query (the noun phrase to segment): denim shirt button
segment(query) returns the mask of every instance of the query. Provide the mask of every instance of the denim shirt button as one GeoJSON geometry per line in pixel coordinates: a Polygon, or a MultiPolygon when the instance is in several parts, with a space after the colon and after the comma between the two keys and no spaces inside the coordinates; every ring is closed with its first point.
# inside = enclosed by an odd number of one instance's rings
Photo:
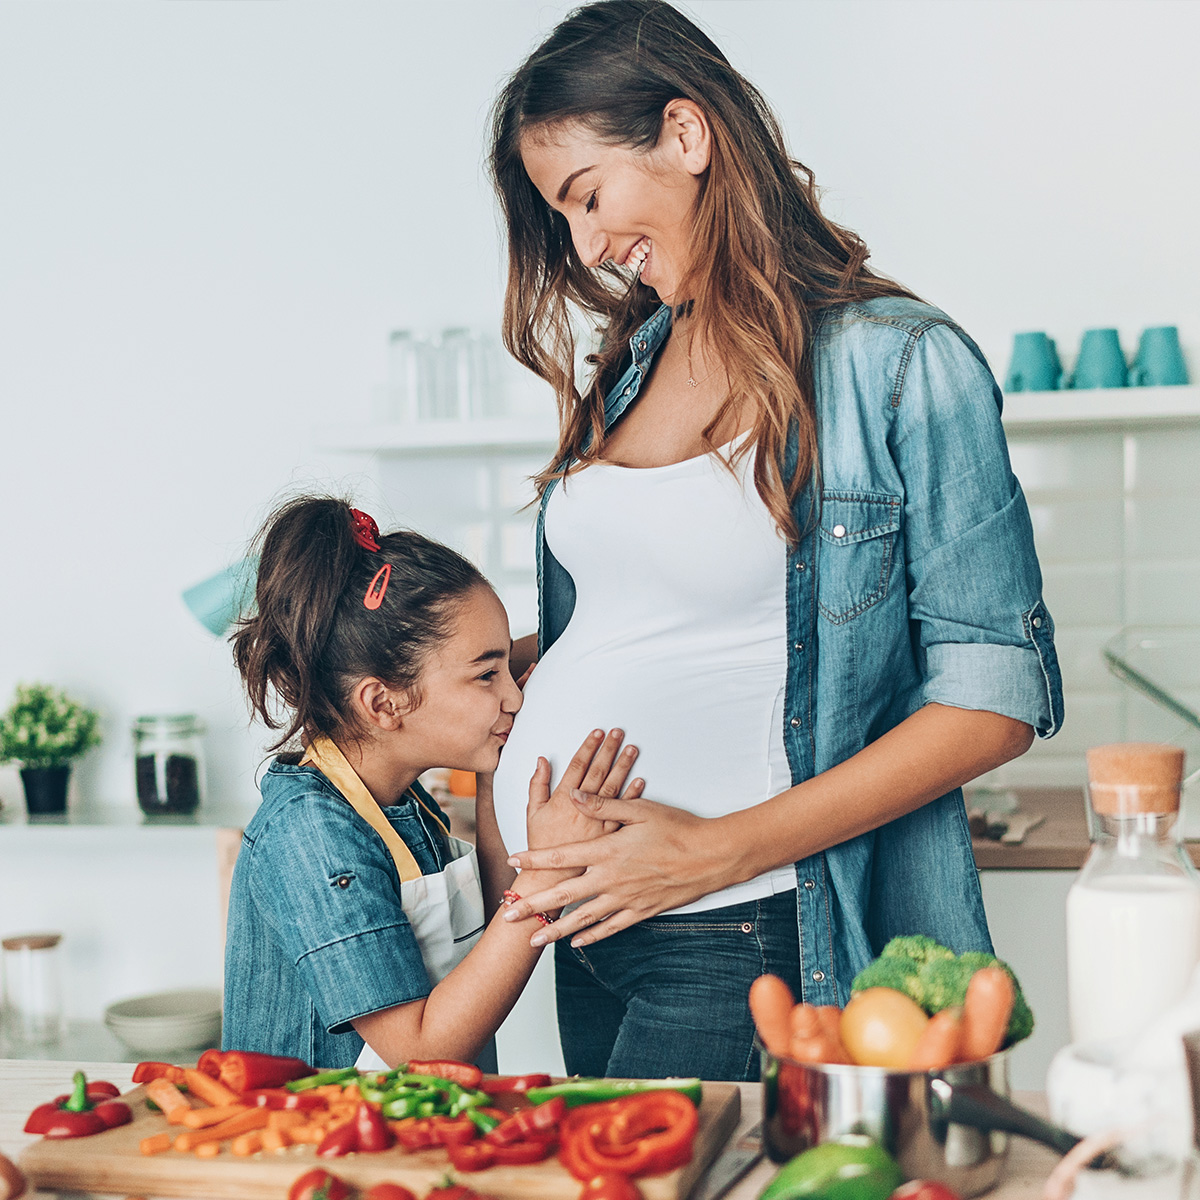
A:
{"type": "Polygon", "coordinates": [[[839,539],[845,536],[846,532],[845,526],[841,524],[838,524],[833,527],[832,532],[833,536],[839,539]]]}
{"type": "Polygon", "coordinates": [[[803,652],[804,648],[804,644],[801,640],[794,643],[794,648],[796,652],[803,652]]]}
{"type": "Polygon", "coordinates": [[[808,879],[804,881],[803,885],[806,890],[813,890],[816,886],[815,881],[811,879],[808,879]]]}
{"type": "Polygon", "coordinates": [[[638,349],[641,351],[645,351],[647,347],[647,343],[644,339],[638,342],[638,349]]]}
{"type": "Polygon", "coordinates": [[[806,568],[806,563],[802,562],[798,562],[796,565],[796,570],[803,572],[806,568]]]}
{"type": "Polygon", "coordinates": [[[819,969],[813,971],[811,977],[814,982],[820,983],[824,981],[825,977],[825,973],[819,969]]]}
{"type": "Polygon", "coordinates": [[[344,889],[350,886],[351,881],[348,876],[341,876],[336,880],[336,884],[339,888],[344,889]]]}
{"type": "Polygon", "coordinates": [[[799,728],[802,723],[800,717],[793,717],[790,721],[790,726],[794,729],[799,728]]]}
{"type": "Polygon", "coordinates": [[[1035,629],[1040,628],[1042,624],[1042,620],[1040,616],[1035,616],[1032,620],[1032,625],[1035,629]]]}

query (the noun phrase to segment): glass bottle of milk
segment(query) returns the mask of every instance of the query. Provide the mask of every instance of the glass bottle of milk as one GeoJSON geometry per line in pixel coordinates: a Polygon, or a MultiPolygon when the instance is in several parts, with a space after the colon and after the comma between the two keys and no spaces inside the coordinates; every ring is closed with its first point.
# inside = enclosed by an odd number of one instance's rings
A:
{"type": "Polygon", "coordinates": [[[1181,845],[1178,822],[1184,751],[1174,746],[1145,743],[1125,743],[1096,747],[1088,751],[1088,793],[1092,848],[1067,900],[1067,952],[1069,1019],[1075,1043],[1131,1038],[1180,1000],[1200,956],[1200,878],[1181,845]]]}

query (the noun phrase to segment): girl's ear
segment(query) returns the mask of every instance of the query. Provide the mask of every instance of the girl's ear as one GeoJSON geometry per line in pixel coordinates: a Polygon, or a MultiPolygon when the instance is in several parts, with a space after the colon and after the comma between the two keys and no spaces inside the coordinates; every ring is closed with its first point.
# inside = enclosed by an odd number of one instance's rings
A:
{"type": "Polygon", "coordinates": [[[352,702],[360,719],[369,727],[384,732],[394,732],[400,728],[407,709],[405,698],[378,678],[368,677],[359,682],[353,691],[352,702]]]}
{"type": "Polygon", "coordinates": [[[687,99],[675,99],[664,108],[659,147],[668,149],[677,163],[689,174],[696,176],[701,175],[708,168],[711,155],[711,130],[706,116],[698,105],[687,99]]]}

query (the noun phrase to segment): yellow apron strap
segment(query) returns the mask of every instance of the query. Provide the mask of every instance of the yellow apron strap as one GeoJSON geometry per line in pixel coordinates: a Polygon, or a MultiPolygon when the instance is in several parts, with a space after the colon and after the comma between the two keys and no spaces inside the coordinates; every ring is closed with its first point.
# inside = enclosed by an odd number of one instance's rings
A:
{"type": "Polygon", "coordinates": [[[326,735],[320,735],[308,746],[300,766],[314,765],[334,784],[359,815],[380,835],[392,856],[402,884],[421,878],[422,872],[411,851],[384,815],[380,807],[338,747],[326,735]]]}

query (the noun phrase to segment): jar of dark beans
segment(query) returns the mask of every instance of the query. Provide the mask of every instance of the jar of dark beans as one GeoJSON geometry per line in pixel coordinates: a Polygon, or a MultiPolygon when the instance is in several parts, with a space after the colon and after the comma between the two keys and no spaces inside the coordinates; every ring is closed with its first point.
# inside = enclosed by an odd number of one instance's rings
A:
{"type": "Polygon", "coordinates": [[[150,715],[136,718],[133,727],[135,770],[138,804],[144,812],[151,815],[169,814],[182,815],[194,813],[204,796],[203,724],[193,715],[150,715]]]}

